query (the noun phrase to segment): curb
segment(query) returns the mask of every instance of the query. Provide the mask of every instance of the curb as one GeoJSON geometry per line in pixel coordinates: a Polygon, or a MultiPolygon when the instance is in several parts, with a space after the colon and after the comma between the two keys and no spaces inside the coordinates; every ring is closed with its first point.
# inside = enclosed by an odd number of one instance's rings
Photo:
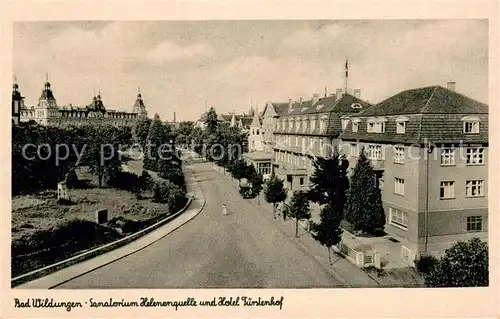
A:
{"type": "MultiPolygon", "coordinates": [[[[128,236],[88,251],[58,262],[27,273],[11,279],[11,288],[22,284],[48,275],[62,269],[87,260],[124,246],[157,229],[176,218],[186,210],[190,206],[193,201],[194,197],[190,196],[185,206],[176,213],[165,218],[148,227],[128,236]]],[[[197,216],[203,209],[206,203],[206,199],[203,194],[203,203],[198,212],[193,218],[197,216]]],[[[192,218],[174,229],[175,231],[177,229],[192,219],[192,218]]],[[[195,184],[196,186],[198,182],[194,178],[195,184]]],[[[112,260],[114,261],[123,257],[118,257],[118,258],[112,260]]],[[[198,188],[202,195],[201,188],[198,188]]],[[[80,276],[78,274],[72,278],[80,276]]],[[[152,244],[154,241],[148,244],[148,245],[152,244]]],[[[165,237],[163,236],[157,239],[165,237]]]]}

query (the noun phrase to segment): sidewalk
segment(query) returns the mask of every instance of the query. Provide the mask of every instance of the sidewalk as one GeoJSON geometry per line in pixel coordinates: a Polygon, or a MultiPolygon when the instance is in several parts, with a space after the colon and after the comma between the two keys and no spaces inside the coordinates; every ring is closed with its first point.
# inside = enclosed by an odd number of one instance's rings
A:
{"type": "MultiPolygon", "coordinates": [[[[295,220],[291,219],[284,221],[282,217],[273,218],[273,212],[272,204],[267,203],[264,198],[263,193],[257,198],[249,200],[256,207],[256,211],[260,212],[269,222],[274,223],[279,230],[287,236],[296,242],[299,247],[306,253],[318,260],[332,275],[348,287],[379,287],[380,285],[376,280],[361,269],[357,267],[343,257],[338,255],[332,251],[332,265],[330,265],[328,257],[328,252],[327,248],[321,245],[312,238],[311,234],[301,227],[299,227],[298,238],[295,238],[295,220]]],[[[218,172],[223,179],[237,186],[239,182],[233,178],[229,172],[223,173],[223,168],[213,165],[214,170],[218,172]]]]}
{"type": "Polygon", "coordinates": [[[186,182],[189,196],[194,198],[188,208],[174,219],[141,237],[125,245],[87,260],[67,267],[43,277],[34,280],[15,287],[23,289],[51,289],[74,278],[106,265],[136,252],[143,249],[169,234],[188,222],[199,214],[202,210],[205,204],[205,198],[197,182],[194,174],[190,169],[186,169],[186,182]]]}

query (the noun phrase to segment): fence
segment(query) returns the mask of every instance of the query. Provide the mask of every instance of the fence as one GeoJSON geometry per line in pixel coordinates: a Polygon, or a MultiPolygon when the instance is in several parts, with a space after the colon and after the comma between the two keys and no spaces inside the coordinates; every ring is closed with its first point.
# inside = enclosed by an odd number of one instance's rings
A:
{"type": "Polygon", "coordinates": [[[341,242],[335,247],[337,251],[345,256],[347,260],[359,267],[364,267],[373,266],[380,269],[380,253],[374,250],[366,251],[359,251],[348,246],[348,244],[344,242],[341,242]]]}

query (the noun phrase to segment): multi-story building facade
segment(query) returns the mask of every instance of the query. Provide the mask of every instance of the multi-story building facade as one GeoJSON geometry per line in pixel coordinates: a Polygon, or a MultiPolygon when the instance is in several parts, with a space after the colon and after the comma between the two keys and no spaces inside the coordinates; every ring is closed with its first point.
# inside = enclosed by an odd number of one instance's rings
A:
{"type": "Polygon", "coordinates": [[[338,89],[336,94],[321,98],[316,93],[311,100],[295,102],[289,101],[287,110],[281,114],[276,122],[273,134],[275,135],[274,152],[273,157],[275,161],[274,171],[278,177],[284,180],[287,189],[291,192],[298,190],[307,190],[309,186],[309,179],[314,171],[313,161],[315,157],[331,156],[334,148],[340,144],[338,137],[345,127],[350,116],[358,113],[368,108],[370,104],[358,98],[360,91],[356,90],[355,96],[338,89]]]}
{"type": "MultiPolygon", "coordinates": [[[[110,110],[106,109],[100,95],[94,96],[90,104],[83,107],[79,107],[71,105],[59,107],[55,97],[51,88],[51,84],[47,81],[44,86],[42,93],[36,105],[28,108],[21,102],[20,117],[20,121],[25,122],[32,120],[43,125],[63,127],[74,125],[84,125],[88,124],[97,125],[133,126],[139,117],[147,117],[147,112],[141,94],[138,93],[137,98],[133,106],[133,112],[129,112],[110,110]]],[[[18,90],[17,84],[14,84],[14,90],[18,90]]],[[[16,101],[13,94],[13,103],[16,101]]]]}
{"type": "Polygon", "coordinates": [[[245,158],[248,163],[252,164],[259,173],[262,174],[264,179],[268,179],[270,177],[272,170],[272,153],[265,150],[264,143],[264,130],[262,126],[262,119],[256,111],[249,126],[248,135],[248,153],[243,153],[243,158],[245,158]]]}
{"type": "Polygon", "coordinates": [[[458,240],[469,238],[473,236],[487,239],[488,217],[487,188],[488,174],[488,106],[455,92],[455,83],[449,82],[448,87],[434,86],[403,91],[350,118],[345,130],[340,136],[343,142],[343,151],[349,156],[350,168],[354,167],[361,148],[365,151],[378,175],[386,218],[386,232],[401,242],[401,255],[411,265],[417,256],[424,253],[439,254],[458,240]]]}

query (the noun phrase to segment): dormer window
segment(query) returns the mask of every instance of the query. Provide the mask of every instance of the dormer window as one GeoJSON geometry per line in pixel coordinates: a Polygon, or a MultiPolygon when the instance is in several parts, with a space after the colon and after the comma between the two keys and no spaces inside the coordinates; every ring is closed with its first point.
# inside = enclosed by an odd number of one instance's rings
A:
{"type": "Polygon", "coordinates": [[[360,120],[357,118],[356,118],[352,120],[352,132],[358,132],[358,129],[360,120]]]}
{"type": "Polygon", "coordinates": [[[307,107],[302,107],[301,110],[301,112],[305,112],[303,111],[307,110],[307,107]]]}
{"type": "Polygon", "coordinates": [[[401,116],[396,119],[396,133],[399,134],[405,134],[406,130],[406,122],[410,121],[409,120],[409,118],[405,116],[401,116]]]}
{"type": "Polygon", "coordinates": [[[325,106],[321,104],[320,104],[316,106],[316,110],[319,110],[325,106]]]}
{"type": "Polygon", "coordinates": [[[346,131],[344,130],[346,129],[349,122],[349,117],[345,116],[343,116],[342,115],[341,120],[342,131],[346,131]]]}
{"type": "Polygon", "coordinates": [[[363,107],[362,106],[360,103],[352,103],[351,106],[351,108],[355,109],[359,109],[363,107]]]}
{"type": "Polygon", "coordinates": [[[379,118],[375,119],[369,119],[367,122],[367,132],[370,133],[384,133],[385,131],[385,118],[379,118]]]}
{"type": "Polygon", "coordinates": [[[479,118],[470,116],[465,116],[467,117],[462,118],[464,130],[464,133],[469,134],[479,134],[479,118]]]}

